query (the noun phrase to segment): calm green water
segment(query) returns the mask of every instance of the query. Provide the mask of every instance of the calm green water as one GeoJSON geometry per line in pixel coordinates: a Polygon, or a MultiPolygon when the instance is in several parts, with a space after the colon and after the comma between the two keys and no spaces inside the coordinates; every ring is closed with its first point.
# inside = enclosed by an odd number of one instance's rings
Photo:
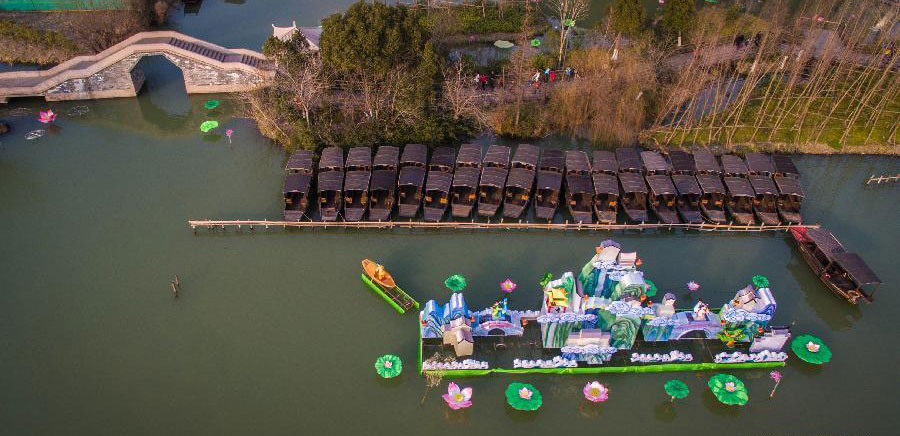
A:
{"type": "MultiPolygon", "coordinates": [[[[320,231],[194,234],[187,225],[188,218],[280,218],[282,153],[255,131],[251,122],[234,118],[230,104],[211,114],[201,107],[206,97],[186,97],[177,69],[162,60],[146,60],[147,88],[139,98],[62,104],[27,100],[0,107],[0,116],[12,122],[13,133],[0,137],[0,425],[3,435],[155,435],[410,434],[549,434],[555,432],[631,434],[895,434],[897,425],[896,331],[898,218],[898,186],[862,187],[869,174],[897,172],[900,159],[867,157],[797,157],[807,192],[806,216],[831,228],[849,248],[859,251],[885,282],[874,304],[854,308],[832,296],[815,278],[784,235],[716,235],[689,233],[500,233],[320,231]],[[817,369],[791,359],[775,399],[766,398],[772,386],[766,371],[736,371],[749,387],[751,400],[745,408],[733,409],[717,404],[704,384],[711,373],[604,375],[598,378],[612,389],[609,403],[587,406],[580,388],[594,377],[570,376],[489,377],[462,381],[476,390],[472,409],[451,413],[439,397],[447,382],[429,392],[423,405],[424,379],[414,374],[417,341],[415,315],[399,316],[359,283],[359,260],[367,256],[384,262],[403,286],[420,301],[447,297],[441,283],[452,272],[469,277],[468,301],[472,308],[487,306],[497,297],[497,284],[508,276],[520,284],[509,306],[535,309],[540,301],[534,284],[545,271],[560,272],[580,268],[600,240],[612,237],[640,253],[647,273],[661,288],[683,294],[684,282],[697,280],[705,300],[719,305],[758,272],[769,277],[779,305],[776,321],[824,338],[836,355],[829,365],[817,369]],[[529,381],[544,393],[544,407],[532,415],[513,412],[506,406],[503,391],[511,381],[529,381]],[[399,354],[407,365],[402,377],[387,382],[375,376],[374,358],[387,352],[399,354]],[[41,128],[35,111],[49,106],[62,115],[45,137],[28,141],[24,133],[41,128]],[[687,381],[692,395],[670,407],[661,385],[671,377],[687,381]],[[232,142],[197,130],[204,119],[216,119],[236,132],[232,142]],[[173,301],[167,284],[177,273],[182,279],[182,297],[173,301]],[[4,111],[18,107],[33,111],[27,116],[11,117],[4,111]],[[90,111],[80,116],[65,114],[82,104],[90,111]]],[[[276,2],[206,3],[198,16],[182,17],[183,30],[229,46],[256,47],[273,17],[302,16],[305,24],[337,7],[331,4],[274,11],[276,2]]]]}

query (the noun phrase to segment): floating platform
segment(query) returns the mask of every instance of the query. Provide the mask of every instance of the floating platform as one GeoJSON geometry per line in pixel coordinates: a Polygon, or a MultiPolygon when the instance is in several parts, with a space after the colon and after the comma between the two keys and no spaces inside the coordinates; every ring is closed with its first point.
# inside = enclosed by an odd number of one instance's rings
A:
{"type": "Polygon", "coordinates": [[[392,289],[384,289],[373,282],[369,277],[364,274],[361,274],[362,281],[374,292],[381,297],[399,313],[403,314],[408,310],[419,308],[419,303],[407,294],[398,286],[396,286],[392,289]]]}

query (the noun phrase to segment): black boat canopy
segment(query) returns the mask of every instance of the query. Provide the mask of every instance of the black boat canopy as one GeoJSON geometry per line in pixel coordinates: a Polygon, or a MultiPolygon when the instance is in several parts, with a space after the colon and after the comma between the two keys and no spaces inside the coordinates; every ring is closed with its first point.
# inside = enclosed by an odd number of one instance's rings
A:
{"type": "Polygon", "coordinates": [[[355,167],[356,169],[371,168],[372,159],[370,147],[354,147],[349,150],[347,157],[346,164],[346,168],[355,167]]]}
{"type": "Polygon", "coordinates": [[[377,151],[374,160],[374,166],[383,168],[392,167],[396,169],[398,165],[400,152],[398,147],[390,146],[380,146],[377,151]]]}
{"type": "Polygon", "coordinates": [[[615,153],[619,166],[619,171],[626,172],[644,172],[644,166],[641,160],[639,149],[630,147],[624,147],[622,148],[617,148],[615,153]]]}
{"type": "Polygon", "coordinates": [[[786,177],[776,176],[774,179],[780,193],[787,195],[795,195],[801,197],[805,197],[805,195],[800,184],[799,180],[790,177],[786,177]]]}
{"type": "Polygon", "coordinates": [[[560,189],[562,180],[562,174],[555,172],[546,171],[538,172],[537,179],[537,189],[552,190],[558,191],[560,189]]]}
{"type": "Polygon", "coordinates": [[[663,172],[667,173],[671,172],[672,168],[662,155],[654,151],[641,151],[641,158],[645,168],[649,172],[663,172]]]}
{"type": "Polygon", "coordinates": [[[621,183],[623,192],[628,193],[647,193],[647,187],[644,179],[641,175],[634,173],[620,173],[618,177],[621,183]]]}
{"type": "Polygon", "coordinates": [[[497,187],[499,188],[503,188],[505,184],[508,172],[506,169],[494,167],[484,167],[481,176],[480,185],[497,187]]]}
{"type": "Polygon", "coordinates": [[[426,170],[421,167],[404,167],[400,172],[398,185],[410,185],[420,187],[424,185],[426,170]]]}
{"type": "Polygon", "coordinates": [[[321,155],[319,163],[319,168],[320,172],[324,168],[329,168],[341,170],[343,169],[343,150],[338,147],[328,147],[323,149],[321,155]]]}
{"type": "Polygon", "coordinates": [[[593,173],[606,172],[614,174],[618,172],[619,163],[614,153],[607,150],[593,150],[593,173]]]}
{"type": "Polygon", "coordinates": [[[456,160],[457,164],[466,164],[469,166],[480,166],[482,159],[481,152],[481,148],[479,145],[467,143],[460,146],[456,160]]]}
{"type": "Polygon", "coordinates": [[[512,159],[513,166],[519,165],[531,168],[536,168],[538,163],[540,151],[539,147],[529,144],[519,144],[512,159]]]}
{"type": "Polygon", "coordinates": [[[616,176],[604,173],[596,173],[592,175],[594,187],[594,194],[612,194],[618,196],[619,194],[619,188],[616,176]]]}
{"type": "Polygon", "coordinates": [[[344,189],[347,191],[363,191],[368,189],[370,180],[370,173],[367,171],[351,171],[346,173],[346,179],[344,189]]]}
{"type": "Polygon", "coordinates": [[[582,174],[589,174],[591,171],[591,167],[586,153],[582,151],[569,150],[565,152],[566,166],[566,172],[569,173],[573,171],[582,174]]]}
{"type": "Polygon", "coordinates": [[[775,172],[775,168],[769,155],[761,153],[747,153],[745,157],[747,164],[748,170],[752,173],[767,175],[771,175],[775,172]]]}
{"type": "Polygon", "coordinates": [[[453,179],[453,174],[447,172],[433,171],[428,174],[426,189],[428,191],[438,191],[448,193],[453,179]]]}
{"type": "Polygon", "coordinates": [[[372,173],[371,186],[372,190],[380,189],[381,190],[391,190],[397,185],[397,172],[394,170],[377,170],[372,173]]]}
{"type": "Polygon", "coordinates": [[[477,188],[480,172],[479,168],[469,167],[460,167],[456,169],[452,184],[454,186],[464,186],[472,188],[477,188]]]}
{"type": "Polygon", "coordinates": [[[720,176],[712,174],[698,174],[696,178],[704,194],[711,193],[716,193],[723,194],[726,192],[720,176]]]}
{"type": "Polygon", "coordinates": [[[513,168],[510,172],[506,184],[508,186],[517,187],[523,189],[531,189],[535,178],[535,171],[524,168],[513,168]]]}
{"type": "Polygon", "coordinates": [[[326,191],[341,191],[343,186],[343,180],[344,176],[341,172],[335,171],[330,171],[326,172],[319,172],[317,182],[319,192],[326,191]]]}
{"type": "Polygon", "coordinates": [[[448,147],[436,147],[433,151],[429,166],[432,170],[436,167],[443,167],[447,169],[452,169],[456,158],[456,154],[455,149],[448,147]]]}
{"type": "Polygon", "coordinates": [[[508,167],[509,164],[511,151],[509,147],[497,145],[490,145],[483,160],[483,164],[493,163],[495,166],[508,167]]]}
{"type": "Polygon", "coordinates": [[[795,165],[792,160],[788,155],[780,154],[772,155],[772,159],[777,173],[784,176],[789,177],[799,178],[800,176],[799,171],[795,165]]]}
{"type": "Polygon", "coordinates": [[[845,252],[845,249],[832,233],[824,229],[818,229],[811,228],[806,229],[805,236],[812,240],[814,244],[829,259],[833,259],[834,254],[842,252],[845,252]]]}
{"type": "Polygon", "coordinates": [[[860,286],[872,284],[881,284],[881,281],[875,273],[856,253],[843,251],[843,252],[833,253],[832,257],[836,263],[854,279],[860,286]]]}
{"type": "Polygon", "coordinates": [[[679,195],[692,194],[701,196],[702,192],[696,178],[692,175],[677,174],[672,176],[672,179],[679,195]]]}
{"type": "Polygon", "coordinates": [[[692,151],[696,169],[699,171],[717,174],[722,173],[722,168],[715,155],[705,148],[697,147],[693,147],[692,151]]]}
{"type": "Polygon", "coordinates": [[[670,150],[669,155],[673,172],[688,174],[694,174],[696,170],[694,159],[689,153],[679,150],[670,150]]]}
{"type": "Polygon", "coordinates": [[[550,171],[554,171],[563,172],[565,160],[563,151],[558,149],[547,149],[544,150],[540,159],[540,169],[550,171]]]}
{"type": "Polygon", "coordinates": [[[580,174],[570,174],[566,176],[568,191],[574,194],[585,193],[593,194],[594,190],[591,176],[580,174]]]}
{"type": "Polygon", "coordinates": [[[653,195],[677,194],[677,192],[671,178],[666,175],[648,175],[646,179],[653,195]]]}
{"type": "Polygon", "coordinates": [[[401,164],[419,164],[423,167],[427,162],[427,149],[425,145],[419,144],[408,144],[404,147],[401,159],[401,164]]]}
{"type": "Polygon", "coordinates": [[[311,174],[303,173],[291,173],[286,176],[283,187],[283,192],[286,193],[296,192],[305,194],[308,192],[311,180],[311,174]]]}
{"type": "Polygon", "coordinates": [[[733,155],[722,155],[721,158],[722,167],[724,172],[730,174],[734,174],[745,175],[749,173],[748,169],[744,162],[740,157],[733,155]]]}
{"type": "Polygon", "coordinates": [[[728,191],[731,196],[741,196],[752,197],[755,195],[752,187],[750,183],[747,179],[740,177],[724,177],[723,179],[728,191]]]}
{"type": "Polygon", "coordinates": [[[778,191],[771,177],[762,175],[751,175],[749,178],[752,187],[756,194],[757,195],[765,195],[769,194],[774,195],[778,195],[778,191]]]}
{"type": "Polygon", "coordinates": [[[286,165],[285,170],[298,172],[311,173],[313,168],[313,152],[306,150],[300,150],[293,153],[288,160],[286,165]]]}

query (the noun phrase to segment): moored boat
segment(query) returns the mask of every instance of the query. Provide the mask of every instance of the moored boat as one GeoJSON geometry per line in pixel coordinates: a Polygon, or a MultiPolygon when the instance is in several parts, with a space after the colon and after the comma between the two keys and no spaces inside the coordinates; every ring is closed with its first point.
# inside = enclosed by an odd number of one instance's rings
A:
{"type": "Polygon", "coordinates": [[[369,213],[369,221],[384,221],[389,220],[396,201],[395,194],[397,186],[398,172],[400,151],[398,147],[390,146],[380,146],[377,151],[373,163],[373,169],[370,190],[369,213]]]}
{"type": "Polygon", "coordinates": [[[397,286],[394,280],[390,273],[387,272],[382,265],[368,259],[364,259],[361,263],[365,274],[376,284],[386,289],[392,289],[397,286]]]}
{"type": "Polygon", "coordinates": [[[744,162],[740,157],[733,155],[723,155],[720,157],[724,176],[729,177],[742,177],[746,178],[749,174],[749,170],[744,162]]]}
{"type": "Polygon", "coordinates": [[[640,154],[644,167],[646,170],[646,174],[651,175],[670,175],[672,172],[672,166],[660,153],[653,151],[642,151],[640,154]]]}
{"type": "Polygon", "coordinates": [[[594,174],[603,173],[615,176],[618,172],[619,168],[619,164],[615,154],[613,152],[606,150],[594,150],[592,154],[593,161],[592,168],[592,173],[594,174]]]}
{"type": "Polygon", "coordinates": [[[320,218],[324,221],[336,221],[342,207],[343,199],[342,190],[343,192],[344,171],[343,150],[338,147],[328,147],[323,149],[320,158],[317,179],[317,184],[319,203],[320,218]]]}
{"type": "Polygon", "coordinates": [[[816,275],[832,292],[853,304],[857,304],[860,299],[870,302],[874,300],[874,294],[881,282],[877,275],[871,269],[856,253],[846,251],[840,242],[828,231],[824,229],[802,228],[792,228],[791,232],[804,259],[816,275]]]}
{"type": "Polygon", "coordinates": [[[793,162],[789,155],[777,154],[772,156],[772,160],[775,167],[775,175],[778,176],[800,179],[800,175],[799,171],[793,162]]]}
{"type": "Polygon", "coordinates": [[[724,177],[723,180],[727,190],[727,196],[725,205],[728,212],[732,217],[735,223],[742,225],[751,225],[755,222],[753,208],[754,191],[750,183],[746,178],[740,177],[724,177]]]}
{"type": "Polygon", "coordinates": [[[716,174],[697,174],[696,178],[702,192],[700,200],[700,208],[705,218],[713,223],[722,224],[728,221],[727,220],[724,207],[726,191],[720,176],[716,174]]]}
{"type": "Polygon", "coordinates": [[[780,224],[776,202],[776,198],[778,195],[778,191],[770,176],[762,175],[750,175],[749,180],[754,192],[753,206],[754,212],[761,222],[766,225],[776,225],[780,224]]]}
{"type": "Polygon", "coordinates": [[[592,177],[594,188],[593,208],[599,223],[612,224],[616,222],[618,211],[618,205],[620,196],[621,196],[617,177],[616,176],[619,168],[618,161],[614,153],[606,150],[593,150],[593,156],[592,177]]]}
{"type": "Polygon", "coordinates": [[[694,175],[697,171],[694,159],[691,154],[681,150],[671,150],[668,154],[672,169],[672,174],[694,175]]]}
{"type": "Polygon", "coordinates": [[[566,175],[565,179],[566,187],[566,198],[569,211],[574,221],[578,223],[593,223],[593,200],[594,194],[593,183],[591,177],[591,167],[586,153],[580,151],[570,150],[565,152],[566,162],[566,175]]]}
{"type": "Polygon", "coordinates": [[[761,153],[746,153],[745,158],[749,174],[754,175],[772,176],[776,171],[775,167],[769,155],[761,153]]]}
{"type": "Polygon", "coordinates": [[[692,148],[692,153],[697,174],[705,174],[722,175],[722,167],[715,155],[705,148],[696,146],[692,148]]]}
{"type": "Polygon", "coordinates": [[[398,188],[399,196],[398,200],[399,208],[399,216],[405,218],[411,218],[416,216],[421,204],[426,173],[427,149],[423,144],[408,144],[404,147],[400,162],[400,171],[398,181],[398,188]]]}
{"type": "Polygon", "coordinates": [[[509,170],[510,155],[511,153],[509,147],[497,145],[490,145],[485,155],[482,165],[482,171],[478,191],[478,199],[477,208],[479,216],[491,217],[495,215],[502,202],[502,196],[509,170]]]}
{"type": "Polygon", "coordinates": [[[778,197],[776,203],[777,210],[783,221],[790,224],[800,224],[802,221],[801,210],[801,203],[805,195],[802,189],[799,179],[785,176],[775,176],[773,179],[778,190],[778,197]]]}
{"type": "Polygon", "coordinates": [[[463,144],[459,149],[456,161],[456,168],[451,188],[451,215],[455,218],[468,218],[476,204],[476,196],[481,169],[482,157],[481,155],[482,151],[480,146],[475,144],[463,144]]]}
{"type": "Polygon", "coordinates": [[[646,180],[650,190],[648,198],[648,203],[661,222],[667,224],[676,224],[680,222],[676,209],[675,204],[677,192],[670,176],[663,174],[651,174],[646,176],[646,180]]]}
{"type": "Polygon", "coordinates": [[[626,172],[629,173],[645,174],[645,169],[641,159],[640,150],[632,147],[621,147],[616,149],[615,153],[619,168],[620,173],[626,172]]]}
{"type": "Polygon", "coordinates": [[[313,152],[306,150],[300,150],[291,155],[285,167],[286,175],[283,186],[283,196],[285,202],[283,216],[286,221],[300,221],[305,215],[308,208],[310,190],[313,171],[313,152]]]}
{"type": "Polygon", "coordinates": [[[358,221],[362,220],[368,206],[369,198],[369,187],[371,176],[372,164],[371,147],[354,147],[349,150],[346,162],[346,173],[344,185],[344,219],[347,221],[358,221]]]}
{"type": "Polygon", "coordinates": [[[537,185],[535,197],[535,209],[537,218],[550,221],[552,220],[559,206],[564,168],[564,155],[561,149],[545,149],[541,155],[537,177],[537,185]]]}
{"type": "Polygon", "coordinates": [[[621,205],[626,215],[631,221],[642,223],[648,221],[647,200],[647,186],[642,175],[630,172],[619,172],[618,177],[622,194],[621,201],[621,205]]]}
{"type": "Polygon", "coordinates": [[[428,172],[425,190],[425,197],[423,207],[425,221],[437,222],[442,219],[449,205],[449,200],[450,190],[453,178],[453,168],[456,156],[456,151],[449,147],[437,147],[433,152],[428,167],[428,172]]]}
{"type": "Polygon", "coordinates": [[[702,191],[694,175],[682,174],[673,174],[672,180],[676,188],[677,193],[676,208],[684,223],[699,224],[703,222],[703,217],[700,206],[700,199],[702,195],[702,191]]]}
{"type": "Polygon", "coordinates": [[[530,200],[535,181],[535,175],[541,149],[531,144],[519,144],[512,158],[510,171],[507,179],[504,196],[503,215],[506,218],[518,219],[527,206],[530,200]]]}

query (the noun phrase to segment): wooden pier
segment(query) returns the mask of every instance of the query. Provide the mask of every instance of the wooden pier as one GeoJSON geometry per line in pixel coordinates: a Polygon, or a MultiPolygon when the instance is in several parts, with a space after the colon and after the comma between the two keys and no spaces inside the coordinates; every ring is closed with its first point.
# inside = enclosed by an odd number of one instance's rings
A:
{"type": "Polygon", "coordinates": [[[877,176],[873,175],[866,181],[866,185],[873,184],[873,183],[877,184],[895,182],[900,180],[900,174],[896,175],[883,175],[877,176]]]}
{"type": "Polygon", "coordinates": [[[334,229],[392,229],[396,228],[458,230],[513,230],[578,231],[601,230],[609,231],[644,230],[687,230],[729,232],[749,232],[788,231],[793,228],[819,228],[819,224],[799,225],[746,225],[705,223],[701,224],[672,224],[652,223],[630,224],[588,224],[568,222],[560,223],[509,222],[464,222],[452,221],[444,222],[388,221],[329,222],[309,221],[226,220],[190,220],[189,224],[194,231],[204,228],[209,230],[228,229],[240,230],[246,228],[250,230],[263,229],[311,228],[334,229]]]}

